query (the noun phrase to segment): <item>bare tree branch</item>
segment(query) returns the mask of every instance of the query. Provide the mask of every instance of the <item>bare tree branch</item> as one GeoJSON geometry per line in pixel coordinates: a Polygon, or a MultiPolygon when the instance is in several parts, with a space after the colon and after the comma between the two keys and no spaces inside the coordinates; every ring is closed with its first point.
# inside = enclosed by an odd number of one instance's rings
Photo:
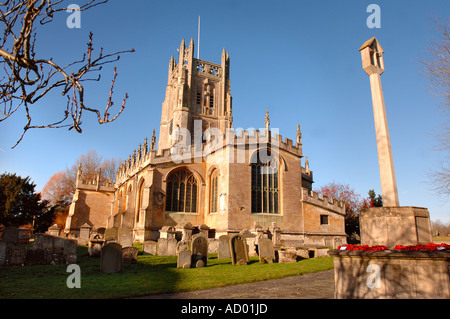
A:
{"type": "MultiPolygon", "coordinates": [[[[19,109],[24,108],[27,120],[23,133],[14,147],[18,145],[28,130],[34,128],[56,128],[67,127],[81,133],[81,123],[83,111],[95,113],[99,124],[113,122],[124,110],[128,95],[123,98],[121,108],[111,116],[111,109],[114,104],[112,100],[114,86],[118,74],[115,67],[108,98],[105,107],[102,111],[98,108],[86,105],[84,98],[85,89],[82,84],[87,81],[100,81],[102,75],[91,76],[91,74],[99,73],[104,65],[118,61],[122,53],[134,52],[134,49],[105,54],[101,48],[97,57],[93,55],[93,33],[89,32],[89,39],[86,50],[81,59],[61,66],[52,59],[36,58],[35,46],[36,38],[36,23],[45,24],[52,21],[55,13],[65,11],[69,8],[61,4],[63,0],[52,1],[48,0],[9,0],[0,4],[0,21],[4,26],[3,36],[0,40],[0,61],[5,75],[0,78],[0,123],[10,117],[19,109]],[[60,120],[50,123],[45,123],[40,125],[32,124],[31,106],[55,89],[61,89],[62,96],[67,96],[68,100],[60,120]],[[69,91],[72,95],[68,95],[69,91]]],[[[84,11],[109,1],[87,0],[78,10],[84,11]]]]}
{"type": "Polygon", "coordinates": [[[450,121],[448,117],[450,114],[450,21],[448,20],[443,22],[434,16],[433,20],[435,27],[434,32],[439,36],[430,41],[426,56],[418,58],[423,67],[425,77],[428,78],[431,92],[443,101],[440,107],[443,113],[447,118],[437,136],[438,143],[436,151],[444,152],[445,157],[438,168],[430,171],[428,175],[430,183],[438,194],[443,195],[447,200],[450,196],[450,121]]]}

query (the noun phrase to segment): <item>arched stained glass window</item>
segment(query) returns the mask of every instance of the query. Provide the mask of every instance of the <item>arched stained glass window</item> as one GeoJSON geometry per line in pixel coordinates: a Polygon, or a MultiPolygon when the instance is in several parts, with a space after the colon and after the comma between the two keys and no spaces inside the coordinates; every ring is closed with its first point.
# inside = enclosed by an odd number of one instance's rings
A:
{"type": "Polygon", "coordinates": [[[277,161],[272,158],[269,160],[262,161],[260,154],[258,151],[255,163],[251,163],[252,185],[251,199],[252,201],[252,213],[272,213],[276,214],[279,213],[279,187],[278,166],[277,161]]]}
{"type": "Polygon", "coordinates": [[[170,174],[167,180],[166,203],[166,211],[173,212],[190,212],[194,213],[197,212],[197,182],[193,174],[186,169],[182,169],[177,171],[170,174]]]}
{"type": "Polygon", "coordinates": [[[218,181],[219,173],[218,169],[216,169],[212,172],[210,180],[210,211],[211,213],[218,212],[218,181]]]}

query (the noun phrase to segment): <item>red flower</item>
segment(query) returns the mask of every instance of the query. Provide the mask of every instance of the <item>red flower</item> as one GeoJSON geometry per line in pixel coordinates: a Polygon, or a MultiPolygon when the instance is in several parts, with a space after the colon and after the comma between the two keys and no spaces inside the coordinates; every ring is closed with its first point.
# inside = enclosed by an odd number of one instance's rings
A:
{"type": "Polygon", "coordinates": [[[441,250],[450,249],[450,245],[444,243],[438,244],[432,243],[425,245],[420,244],[416,245],[407,245],[409,246],[396,245],[395,250],[404,251],[419,251],[423,250],[428,251],[434,251],[441,250]]]}

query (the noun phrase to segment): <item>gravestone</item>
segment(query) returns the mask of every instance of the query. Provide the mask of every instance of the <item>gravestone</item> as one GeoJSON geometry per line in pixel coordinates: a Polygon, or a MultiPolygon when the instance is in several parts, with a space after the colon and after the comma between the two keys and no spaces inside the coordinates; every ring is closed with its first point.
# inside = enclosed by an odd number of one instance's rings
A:
{"type": "Polygon", "coordinates": [[[194,228],[192,224],[189,222],[187,222],[183,225],[182,230],[182,241],[191,241],[192,239],[192,233],[194,228]]]}
{"type": "Polygon", "coordinates": [[[15,245],[18,244],[18,234],[19,232],[17,227],[15,226],[7,226],[3,232],[3,241],[7,243],[11,243],[15,245]]]}
{"type": "Polygon", "coordinates": [[[230,237],[227,235],[223,235],[219,237],[218,260],[219,259],[227,259],[231,258],[230,251],[230,237]]]}
{"type": "Polygon", "coordinates": [[[173,238],[169,238],[167,241],[167,255],[170,256],[176,256],[177,254],[177,241],[174,236],[173,238]]]}
{"type": "Polygon", "coordinates": [[[251,232],[247,229],[243,229],[239,234],[241,237],[245,238],[245,241],[247,245],[247,251],[249,256],[257,256],[256,246],[255,245],[256,235],[251,232]]]}
{"type": "Polygon", "coordinates": [[[245,265],[249,262],[249,258],[247,248],[246,239],[241,236],[237,234],[237,235],[232,236],[230,239],[230,252],[232,260],[232,264],[235,265],[245,265]]]}
{"type": "Polygon", "coordinates": [[[201,226],[200,224],[198,228],[199,232],[199,235],[205,237],[203,238],[208,238],[208,234],[210,229],[207,225],[203,224],[201,224],[201,226]]]}
{"type": "Polygon", "coordinates": [[[191,251],[189,250],[179,250],[177,254],[177,268],[190,268],[191,266],[191,251]]]}
{"type": "Polygon", "coordinates": [[[143,246],[143,254],[146,255],[156,255],[157,253],[157,242],[149,240],[150,241],[144,241],[143,246]]]}
{"type": "Polygon", "coordinates": [[[52,235],[53,239],[53,253],[63,254],[65,242],[66,241],[64,238],[58,237],[53,237],[52,235]]]}
{"type": "Polygon", "coordinates": [[[117,241],[118,233],[118,229],[117,227],[113,227],[113,228],[106,229],[104,233],[104,239],[107,243],[111,242],[115,242],[117,241]]]}
{"type": "Polygon", "coordinates": [[[60,227],[56,224],[55,224],[48,229],[48,233],[51,237],[52,236],[58,237],[60,233],[60,227]]]}
{"type": "Polygon", "coordinates": [[[204,267],[207,265],[208,249],[208,242],[206,238],[201,235],[196,237],[195,237],[193,241],[192,240],[191,249],[192,253],[191,266],[193,268],[204,267]]]}
{"type": "Polygon", "coordinates": [[[90,237],[90,233],[92,228],[89,224],[86,223],[81,226],[80,227],[80,234],[78,240],[81,245],[84,245],[88,243],[90,237]]]}
{"type": "Polygon", "coordinates": [[[260,263],[273,263],[275,256],[274,257],[274,252],[273,243],[271,239],[265,238],[260,238],[258,242],[258,247],[259,257],[260,263]]]}
{"type": "Polygon", "coordinates": [[[0,241],[0,266],[1,266],[5,265],[7,256],[7,248],[8,244],[6,242],[2,241],[0,241]]]}
{"type": "Polygon", "coordinates": [[[39,237],[39,239],[38,244],[43,246],[41,247],[44,249],[48,249],[53,250],[54,238],[55,237],[47,235],[43,235],[39,237]]]}
{"type": "Polygon", "coordinates": [[[118,229],[118,240],[122,247],[132,246],[133,242],[132,234],[132,230],[130,227],[124,226],[118,229]]]}
{"type": "Polygon", "coordinates": [[[102,272],[107,273],[114,273],[122,271],[122,246],[117,243],[108,243],[102,247],[101,252],[101,265],[100,267],[102,272]]]}
{"type": "Polygon", "coordinates": [[[208,243],[208,252],[209,254],[213,254],[218,253],[219,240],[215,238],[209,238],[207,239],[208,243]]]}
{"type": "Polygon", "coordinates": [[[175,227],[171,226],[164,226],[159,230],[160,234],[160,238],[164,238],[168,239],[175,238],[176,232],[175,227]]]}
{"type": "Polygon", "coordinates": [[[270,231],[272,235],[273,246],[276,247],[280,247],[281,245],[281,228],[277,226],[277,222],[273,222],[270,231]]]}
{"type": "Polygon", "coordinates": [[[136,247],[132,246],[122,247],[122,253],[123,263],[128,264],[133,264],[137,262],[137,258],[139,249],[136,247]]]}
{"type": "Polygon", "coordinates": [[[94,237],[90,239],[88,247],[88,252],[90,257],[100,257],[101,251],[101,249],[105,243],[105,240],[101,239],[99,235],[92,236],[94,237]]]}
{"type": "Polygon", "coordinates": [[[297,262],[298,254],[297,256],[297,251],[293,249],[288,249],[286,250],[280,250],[278,251],[279,259],[279,263],[293,263],[297,262]]]}
{"type": "Polygon", "coordinates": [[[168,242],[167,238],[159,238],[157,242],[157,255],[160,256],[168,256],[168,250],[167,252],[168,246],[168,242]]]}
{"type": "Polygon", "coordinates": [[[182,240],[178,242],[176,246],[176,250],[177,254],[181,251],[190,251],[189,246],[189,241],[182,240]]]}
{"type": "Polygon", "coordinates": [[[64,254],[63,252],[64,259],[67,264],[73,264],[77,262],[77,251],[76,253],[77,246],[77,242],[76,240],[66,239],[64,245],[64,254]]]}

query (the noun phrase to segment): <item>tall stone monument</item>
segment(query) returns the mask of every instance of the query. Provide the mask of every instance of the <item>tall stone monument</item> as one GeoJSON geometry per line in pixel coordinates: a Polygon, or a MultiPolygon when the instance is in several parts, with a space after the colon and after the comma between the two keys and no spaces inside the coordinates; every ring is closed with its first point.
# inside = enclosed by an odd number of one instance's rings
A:
{"type": "Polygon", "coordinates": [[[360,214],[361,245],[384,245],[392,248],[397,244],[403,245],[426,244],[432,241],[429,213],[427,209],[415,207],[401,207],[400,208],[388,126],[380,75],[384,72],[385,67],[383,57],[384,52],[377,39],[374,37],[364,43],[360,49],[363,69],[369,75],[372,97],[378,154],[383,207],[371,208],[360,214]]]}

